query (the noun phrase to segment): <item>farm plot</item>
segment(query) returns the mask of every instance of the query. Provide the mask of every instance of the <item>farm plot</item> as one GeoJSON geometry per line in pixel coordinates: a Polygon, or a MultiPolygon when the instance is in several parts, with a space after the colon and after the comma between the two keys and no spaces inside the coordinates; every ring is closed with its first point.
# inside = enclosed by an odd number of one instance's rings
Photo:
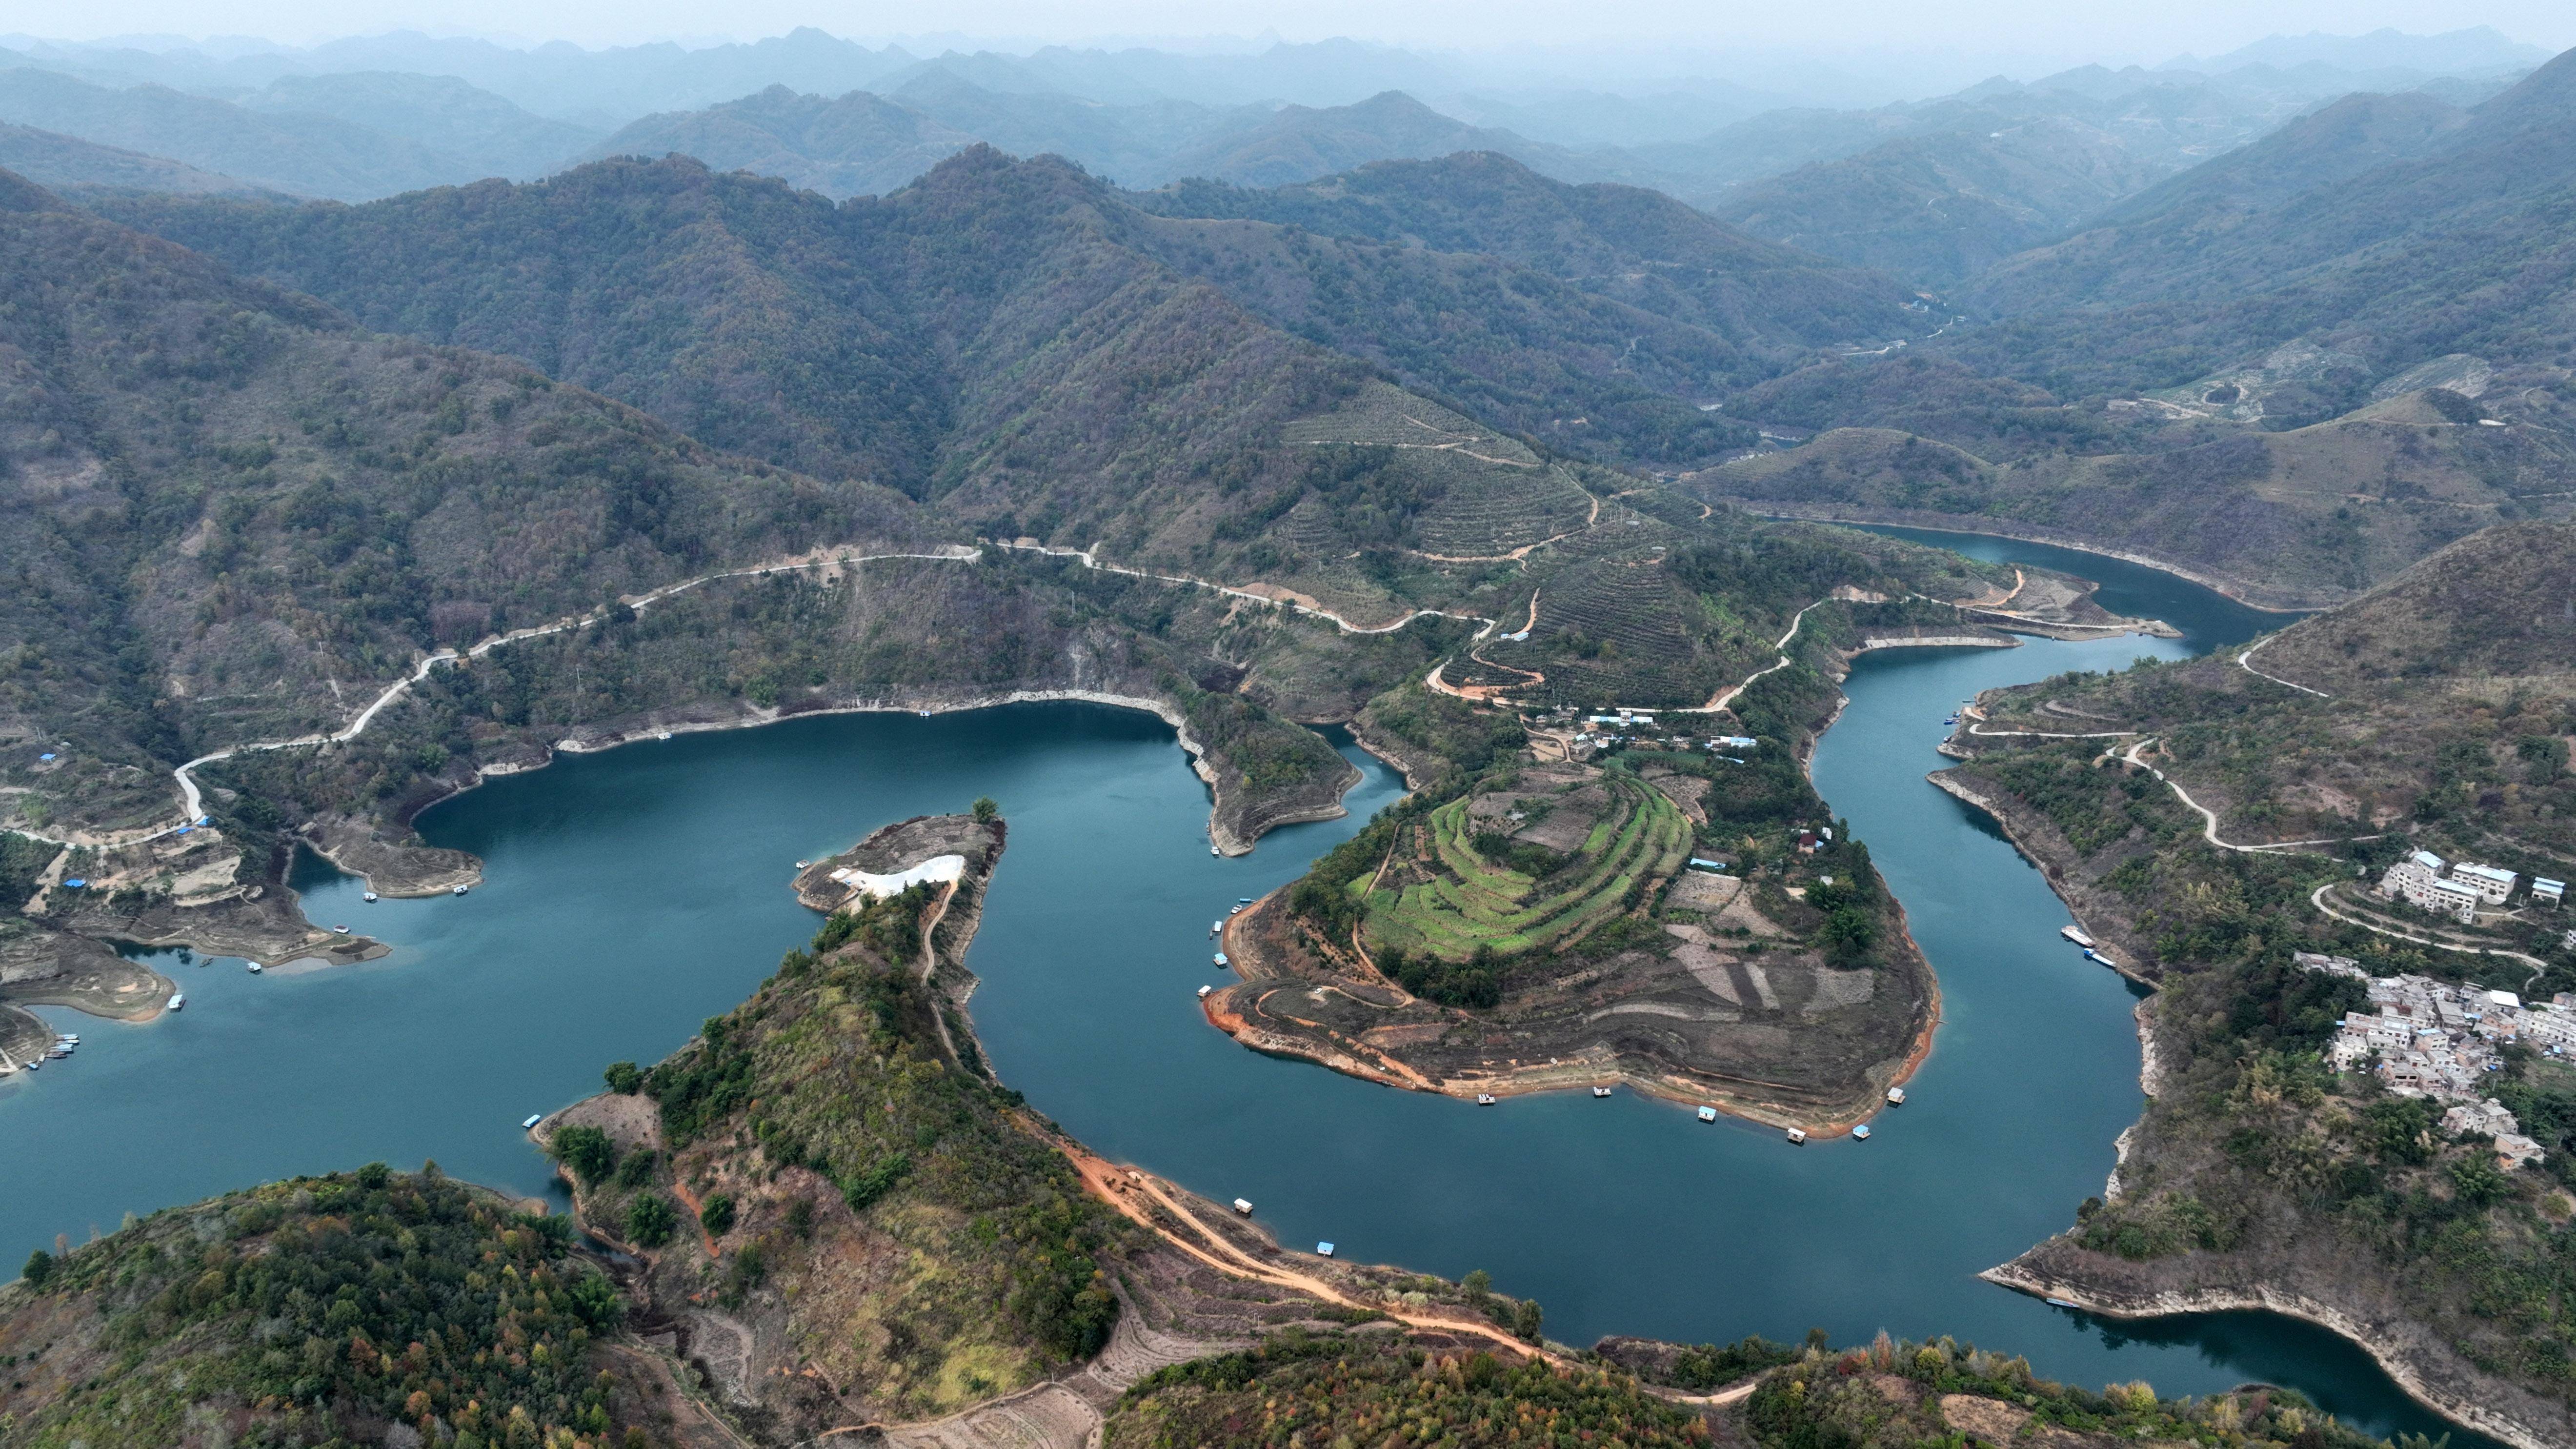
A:
{"type": "Polygon", "coordinates": [[[1628,907],[1632,888],[1667,877],[1685,861],[1691,837],[1689,823],[1670,799],[1623,772],[1611,772],[1598,781],[1598,811],[1582,812],[1562,806],[1549,820],[1561,827],[1589,816],[1588,827],[1564,864],[1537,878],[1483,855],[1473,843],[1480,826],[1469,799],[1452,800],[1413,829],[1412,856],[1368,893],[1364,930],[1372,943],[1464,962],[1481,947],[1503,955],[1569,943],[1628,907]]]}

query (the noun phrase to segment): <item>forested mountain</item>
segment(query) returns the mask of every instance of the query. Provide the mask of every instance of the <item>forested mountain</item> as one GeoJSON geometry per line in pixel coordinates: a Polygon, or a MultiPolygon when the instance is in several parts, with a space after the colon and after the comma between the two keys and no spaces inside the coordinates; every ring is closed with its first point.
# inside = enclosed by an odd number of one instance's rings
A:
{"type": "Polygon", "coordinates": [[[599,138],[599,129],[537,115],[500,96],[450,76],[425,76],[394,71],[281,77],[260,92],[238,98],[244,108],[274,116],[331,117],[365,129],[415,142],[440,157],[452,181],[487,177],[530,178],[552,171],[599,138]]]}
{"type": "Polygon", "coordinates": [[[759,93],[701,110],[655,114],[636,120],[585,152],[585,161],[611,157],[685,155],[720,171],[749,171],[833,198],[883,194],[901,187],[976,140],[915,110],[862,90],[832,100],[773,86],[759,93]]]}
{"type": "MultiPolygon", "coordinates": [[[[1278,222],[1183,219],[1196,193],[1217,213],[1253,209],[1262,192],[1160,193],[1138,199],[1167,214],[1145,215],[1115,191],[1054,161],[1012,162],[984,150],[946,164],[910,193],[837,207],[752,177],[712,176],[689,161],[600,163],[533,185],[430,192],[358,208],[279,208],[119,202],[114,214],[344,308],[369,326],[518,355],[553,373],[649,409],[707,441],[820,475],[876,478],[923,495],[972,453],[995,460],[1020,453],[958,431],[983,378],[1014,377],[1044,333],[1014,333],[1006,350],[942,351],[948,273],[912,264],[919,246],[961,265],[971,255],[943,238],[937,206],[970,206],[1016,248],[1010,259],[977,259],[1027,287],[996,315],[1033,317],[1083,302],[1052,290],[1045,258],[1080,249],[1191,316],[1246,318],[1218,294],[1297,335],[1380,361],[1402,379],[1491,409],[1496,420],[1599,457],[1692,463],[1749,438],[1742,426],[1693,405],[1707,388],[1770,377],[1819,346],[1884,337],[1914,321],[1893,284],[1746,238],[1651,193],[1552,184],[1499,157],[1439,163],[1357,182],[1386,216],[1449,214],[1432,247],[1489,229],[1550,271],[1490,256],[1344,239],[1278,222]]],[[[1079,515],[1014,505],[1020,523],[1079,515]]]]}
{"type": "Polygon", "coordinates": [[[171,160],[276,190],[300,195],[357,198],[381,196],[455,179],[424,146],[329,118],[261,115],[230,103],[149,85],[113,90],[43,70],[0,70],[0,119],[171,160]]]}
{"type": "Polygon", "coordinates": [[[2040,117],[1983,135],[1953,131],[1891,140],[1853,157],[1813,165],[1731,191],[1713,207],[1716,214],[1758,235],[1896,275],[1918,285],[1945,288],[2013,254],[2050,239],[2163,174],[2161,167],[2131,151],[2116,134],[2066,117],[2040,117]]]}
{"type": "Polygon", "coordinates": [[[1430,160],[1377,162],[1343,174],[1297,185],[1261,189],[1190,180],[1130,197],[1134,205],[1170,217],[1251,219],[1382,245],[1494,256],[1662,317],[1708,329],[1740,347],[1794,350],[1824,344],[1887,341],[1925,328],[1925,316],[1902,287],[1887,278],[1754,238],[1652,189],[1605,183],[1575,185],[1541,175],[1515,159],[1493,152],[1464,152],[1430,160]]]}
{"type": "Polygon", "coordinates": [[[229,101],[148,84],[111,89],[43,69],[0,69],[0,119],[170,160],[281,192],[354,201],[490,175],[530,176],[554,168],[598,133],[540,117],[451,78],[393,74],[288,78],[262,92],[229,101]]]}
{"type": "MultiPolygon", "coordinates": [[[[0,449],[9,526],[0,529],[0,566],[21,582],[1,602],[16,664],[4,704],[14,738],[78,733],[88,754],[160,773],[201,739],[291,735],[338,718],[336,681],[382,678],[427,643],[560,616],[721,562],[797,551],[823,541],[918,537],[899,496],[861,483],[818,484],[714,453],[644,414],[498,358],[360,333],[310,299],[238,279],[204,257],[77,211],[13,177],[0,201],[0,289],[14,301],[0,328],[8,368],[0,449]]],[[[166,781],[136,775],[154,810],[166,811],[166,781]]]]}
{"type": "Polygon", "coordinates": [[[2379,380],[2444,354],[2471,354],[2498,366],[2555,359],[2575,335],[2566,217],[2576,198],[2576,53],[2569,53],[2459,119],[2420,102],[2350,101],[2283,133],[2255,154],[2187,178],[2106,225],[2007,263],[1967,291],[1971,301],[2014,320],[1958,339],[1959,355],[2065,390],[2172,387],[2294,342],[2350,356],[2347,407],[2379,380]]]}
{"type": "Polygon", "coordinates": [[[181,195],[290,199],[231,177],[208,172],[177,162],[31,127],[0,123],[0,167],[50,189],[79,188],[181,195]]]}
{"type": "Polygon", "coordinates": [[[1402,92],[1390,91],[1351,105],[1322,109],[1288,106],[1266,121],[1239,134],[1222,135],[1166,160],[1161,177],[1205,177],[1255,186],[1272,186],[1309,180],[1378,160],[1440,156],[1462,151],[1493,151],[1511,155],[1540,171],[1564,179],[1591,180],[1606,174],[1598,161],[1559,148],[1539,145],[1509,132],[1472,126],[1445,116],[1402,92]]]}

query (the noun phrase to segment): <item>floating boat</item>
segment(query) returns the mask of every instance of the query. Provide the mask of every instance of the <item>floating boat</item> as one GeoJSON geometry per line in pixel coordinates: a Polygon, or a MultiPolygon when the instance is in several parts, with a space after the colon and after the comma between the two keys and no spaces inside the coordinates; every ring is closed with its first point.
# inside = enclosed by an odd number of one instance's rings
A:
{"type": "Polygon", "coordinates": [[[42,1058],[31,1058],[31,1059],[22,1064],[22,1069],[30,1072],[38,1070],[42,1064],[42,1058]]]}
{"type": "Polygon", "coordinates": [[[1241,1215],[1250,1216],[1254,1210],[1254,1205],[1250,1200],[1238,1197],[1232,1204],[1234,1211],[1241,1215]]]}
{"type": "Polygon", "coordinates": [[[1803,1128],[1791,1127],[1786,1130],[1786,1140],[1793,1145],[1803,1145],[1807,1139],[1807,1134],[1803,1128]]]}
{"type": "Polygon", "coordinates": [[[264,969],[260,962],[254,961],[247,962],[247,969],[250,974],[261,974],[264,969]]]}
{"type": "Polygon", "coordinates": [[[1209,935],[1214,937],[1220,934],[1224,928],[1224,921],[1221,920],[1212,922],[1209,935]]]}
{"type": "Polygon", "coordinates": [[[1594,1086],[1591,1090],[1592,1096],[1597,1099],[1612,1097],[1612,1088],[1605,1086],[1594,1086]]]}
{"type": "Polygon", "coordinates": [[[2113,964],[2110,959],[2093,949],[2087,948],[2083,953],[2085,958],[2098,964],[2109,965],[2113,964]]]}
{"type": "Polygon", "coordinates": [[[1871,1135],[1871,1128],[1866,1124],[1860,1124],[1853,1127],[1852,1134],[1855,1140],[1868,1140],[1871,1135]]]}
{"type": "Polygon", "coordinates": [[[1212,992],[1214,988],[1209,985],[1203,985],[1197,989],[1197,996],[1203,999],[1209,996],[1212,992]]]}
{"type": "Polygon", "coordinates": [[[1703,1123],[1715,1123],[1718,1119],[1718,1113],[1714,1107],[1704,1105],[1697,1109],[1697,1119],[1703,1123]]]}
{"type": "Polygon", "coordinates": [[[657,732],[657,739],[667,741],[672,738],[671,732],[667,730],[657,732]]]}
{"type": "Polygon", "coordinates": [[[1221,968],[1225,968],[1231,966],[1227,953],[1219,952],[1213,956],[1213,964],[1221,968]]]}
{"type": "Polygon", "coordinates": [[[167,1004],[167,1009],[174,1012],[183,1009],[186,1001],[184,993],[174,993],[167,1004]]]}
{"type": "Polygon", "coordinates": [[[1221,857],[1222,851],[1212,844],[1210,850],[1211,856],[1217,857],[1221,857]]]}
{"type": "Polygon", "coordinates": [[[1886,1094],[1886,1101],[1893,1106],[1902,1106],[1906,1100],[1906,1091],[1900,1087],[1890,1087],[1886,1094]]]}
{"type": "Polygon", "coordinates": [[[1335,1244],[1329,1241],[1319,1241],[1316,1247],[1316,1251],[1319,1256],[1330,1258],[1334,1256],[1336,1251],[1335,1244]]]}
{"type": "Polygon", "coordinates": [[[1241,907],[1253,904],[1255,898],[1238,898],[1237,906],[1241,907]]]}
{"type": "Polygon", "coordinates": [[[1484,1106],[1496,1105],[1498,1100],[1493,1094],[1479,1094],[1476,1099],[1477,1105],[1484,1106]]]}
{"type": "Polygon", "coordinates": [[[377,893],[371,890],[364,893],[362,898],[365,903],[374,903],[378,901],[379,897],[377,893]]]}
{"type": "Polygon", "coordinates": [[[918,717],[924,718],[928,718],[932,717],[933,711],[924,709],[917,711],[918,717]]]}
{"type": "Polygon", "coordinates": [[[2061,928],[2061,936],[2080,947],[2091,948],[2097,944],[2094,938],[2077,926],[2069,925],[2061,928]]]}
{"type": "Polygon", "coordinates": [[[1244,909],[1244,905],[1238,904],[1230,909],[1229,916],[1239,914],[1244,909]]]}
{"type": "Polygon", "coordinates": [[[542,1119],[544,1114],[539,1113],[531,1115],[522,1122],[523,1131],[533,1129],[542,1119]]]}
{"type": "Polygon", "coordinates": [[[349,927],[344,924],[339,925],[335,925],[331,928],[334,933],[345,935],[349,933],[349,927]]]}
{"type": "Polygon", "coordinates": [[[2051,1296],[2043,1299],[2047,1306],[2069,1309],[2081,1310],[2082,1305],[2060,1297],[2051,1296]]]}
{"type": "Polygon", "coordinates": [[[468,885],[460,884],[453,888],[452,894],[456,896],[465,896],[468,892],[468,885]]]}

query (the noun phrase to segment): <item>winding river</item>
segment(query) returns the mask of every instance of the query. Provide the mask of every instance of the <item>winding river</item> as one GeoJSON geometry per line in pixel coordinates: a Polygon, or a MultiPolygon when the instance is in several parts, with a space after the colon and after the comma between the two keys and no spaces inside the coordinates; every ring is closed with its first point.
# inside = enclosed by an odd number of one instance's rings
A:
{"type": "Polygon", "coordinates": [[[1401,780],[1364,754],[1350,819],[1275,831],[1249,858],[1213,859],[1204,845],[1205,794],[1159,720],[1088,705],[1027,705],[949,716],[841,715],[635,745],[490,784],[424,815],[425,837],[484,856],[488,882],[468,897],[362,904],[358,885],[308,861],[296,881],[314,920],[361,929],[395,946],[381,962],[298,975],[149,952],[188,992],[187,1011],[132,1029],[47,1011],[87,1039],[77,1058],[0,1086],[0,1136],[12,1168],[0,1200],[0,1250],[113,1229],[122,1216],[293,1173],[435,1158],[448,1172],[536,1195],[552,1188],[518,1121],[594,1089],[609,1060],[652,1061],[735,1002],[816,925],[786,889],[796,860],[835,851],[877,824],[994,795],[1013,831],[975,950],[977,1028],[1002,1076],[1087,1144],[1218,1198],[1249,1197],[1282,1240],[1454,1276],[1483,1266],[1503,1289],[1542,1301],[1551,1336],[1579,1344],[1611,1332],[1700,1341],[1827,1328],[1837,1341],[1944,1333],[2028,1355],[2040,1373],[2087,1384],[2145,1378],[2167,1393],[2210,1393],[2252,1378],[2295,1386],[2371,1432],[2442,1431],[2352,1347],[2319,1330],[2266,1314],[2209,1315],[2122,1326],[2051,1308],[1973,1277],[2068,1223],[2074,1203],[2099,1190],[2139,1103],[2131,987],[2060,941],[2065,911],[1992,825],[1924,783],[1951,706],[1980,688],[2215,648],[2278,622],[2166,575],[2102,558],[2008,540],[1917,534],[1983,557],[2050,565],[2103,580],[2107,607],[2171,620],[2188,636],[1866,655],[1814,763],[1819,788],[1870,845],[1943,981],[1946,1015],[1934,1053],[1872,1139],[1809,1145],[1631,1096],[1550,1095],[1487,1108],[1389,1089],[1243,1050],[1202,1022],[1193,991],[1211,976],[1207,925],[1236,900],[1280,885],[1401,791],[1401,780]]]}

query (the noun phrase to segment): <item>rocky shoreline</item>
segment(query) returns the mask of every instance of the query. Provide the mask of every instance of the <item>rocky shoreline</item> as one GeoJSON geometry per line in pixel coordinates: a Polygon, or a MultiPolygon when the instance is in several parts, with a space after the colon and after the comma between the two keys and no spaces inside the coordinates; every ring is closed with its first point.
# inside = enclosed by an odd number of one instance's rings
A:
{"type": "MultiPolygon", "coordinates": [[[[2470,1369],[2463,1363],[2452,1363],[2445,1374],[2417,1358],[2395,1352],[2386,1343],[2392,1324],[2368,1321],[2314,1298],[2266,1284],[2243,1287],[2117,1287],[2051,1270],[2041,1262],[2052,1242],[1978,1275],[1986,1281],[2033,1296],[2071,1304],[2090,1314],[2124,1321],[2182,1314],[2251,1311],[2273,1312],[2324,1328],[2357,1345],[2413,1399],[2440,1414],[2521,1449],[2560,1449],[2576,1432],[2576,1420],[2559,1411],[2553,1436],[2497,1411],[2472,1394],[2470,1369]]],[[[2493,1392],[2484,1380],[2477,1382],[2477,1393],[2493,1392]]]]}

